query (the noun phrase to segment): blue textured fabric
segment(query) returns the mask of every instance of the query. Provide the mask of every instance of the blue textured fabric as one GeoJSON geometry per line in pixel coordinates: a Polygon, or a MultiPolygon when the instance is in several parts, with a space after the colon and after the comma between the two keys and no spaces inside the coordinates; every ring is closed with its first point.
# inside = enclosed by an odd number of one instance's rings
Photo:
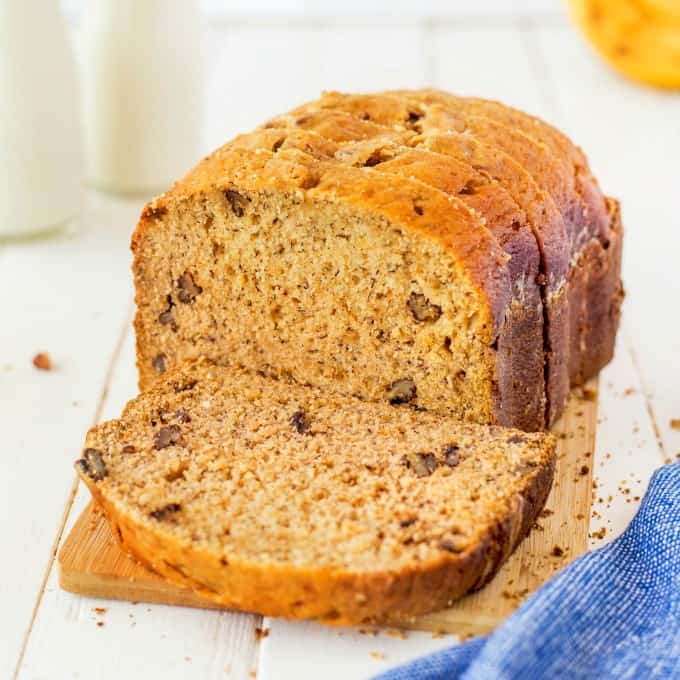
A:
{"type": "Polygon", "coordinates": [[[680,679],[680,463],[662,467],[655,472],[636,516],[624,533],[610,544],[577,559],[535,593],[494,633],[417,660],[380,675],[381,680],[432,680],[445,679],[484,680],[595,679],[599,680],[646,679],[680,679]]]}

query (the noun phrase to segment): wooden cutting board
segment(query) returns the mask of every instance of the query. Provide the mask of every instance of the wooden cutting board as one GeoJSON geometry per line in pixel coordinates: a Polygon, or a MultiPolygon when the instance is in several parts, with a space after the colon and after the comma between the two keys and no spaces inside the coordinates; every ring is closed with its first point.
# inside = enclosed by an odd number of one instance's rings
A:
{"type": "MultiPolygon", "coordinates": [[[[405,627],[435,632],[451,632],[463,635],[486,633],[498,625],[530,594],[562,567],[587,549],[592,486],[593,457],[597,419],[597,381],[592,381],[584,390],[572,395],[567,410],[553,431],[558,437],[558,456],[555,481],[545,509],[531,532],[491,582],[480,591],[462,599],[451,608],[416,619],[405,627]]],[[[118,547],[102,515],[90,504],[79,517],[59,552],[59,576],[61,588],[71,592],[95,597],[209,608],[220,608],[197,596],[190,590],[168,583],[134,561],[118,547]]]]}

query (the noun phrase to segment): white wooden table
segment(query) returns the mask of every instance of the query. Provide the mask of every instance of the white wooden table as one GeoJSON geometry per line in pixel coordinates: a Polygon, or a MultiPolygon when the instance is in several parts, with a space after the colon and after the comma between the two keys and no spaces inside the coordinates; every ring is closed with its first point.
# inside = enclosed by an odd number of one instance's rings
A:
{"type": "MultiPolygon", "coordinates": [[[[265,678],[362,678],[457,640],[409,632],[405,640],[386,631],[371,636],[352,629],[332,630],[313,624],[264,620],[252,615],[93,600],[62,593],[57,584],[55,554],[60,541],[87,500],[87,493],[75,488],[72,467],[87,428],[101,419],[116,416],[136,388],[130,320],[132,310],[128,242],[142,203],[90,194],[78,233],[54,240],[0,245],[0,532],[0,676],[27,678],[265,678]],[[37,371],[30,362],[35,352],[48,350],[56,366],[51,372],[37,371]],[[256,627],[270,631],[266,637],[256,634],[256,627]]],[[[627,297],[616,357],[601,377],[599,429],[595,461],[597,485],[591,531],[606,527],[605,542],[627,525],[654,469],[680,452],[680,433],[670,426],[670,418],[679,418],[680,283],[680,96],[646,90],[621,80],[595,59],[556,8],[542,15],[443,16],[438,19],[358,16],[333,20],[321,18],[215,20],[206,25],[206,44],[211,60],[206,75],[206,150],[275,113],[330,88],[361,91],[428,85],[500,99],[553,121],[585,148],[606,192],[622,199],[626,233],[624,262],[627,297]]]]}

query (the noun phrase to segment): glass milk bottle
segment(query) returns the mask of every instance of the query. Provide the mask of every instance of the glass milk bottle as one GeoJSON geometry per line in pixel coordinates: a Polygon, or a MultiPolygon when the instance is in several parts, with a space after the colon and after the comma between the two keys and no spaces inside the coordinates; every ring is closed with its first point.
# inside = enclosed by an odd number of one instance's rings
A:
{"type": "Polygon", "coordinates": [[[200,22],[198,6],[194,0],[89,0],[85,3],[81,38],[86,160],[86,176],[91,185],[101,190],[125,194],[153,194],[167,189],[199,160],[200,149],[202,86],[200,44],[200,22]]]}
{"type": "Polygon", "coordinates": [[[75,64],[68,40],[67,29],[59,10],[59,0],[0,0],[0,238],[22,236],[59,229],[80,213],[82,201],[82,173],[81,136],[75,64]]]}

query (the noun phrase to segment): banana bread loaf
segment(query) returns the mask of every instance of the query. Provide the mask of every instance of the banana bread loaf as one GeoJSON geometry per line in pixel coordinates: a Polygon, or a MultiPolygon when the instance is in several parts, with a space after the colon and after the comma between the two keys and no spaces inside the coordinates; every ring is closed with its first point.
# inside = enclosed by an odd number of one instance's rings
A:
{"type": "Polygon", "coordinates": [[[406,403],[478,422],[495,423],[534,430],[549,426],[563,410],[569,388],[596,373],[611,357],[620,309],[621,226],[617,203],[602,197],[580,151],[550,126],[496,103],[465,99],[428,90],[356,96],[331,93],[232,141],[206,158],[169,192],[147,205],[133,238],[137,310],[135,323],[141,388],[151,385],[162,372],[188,358],[205,355],[223,363],[243,366],[373,400],[406,403]]]}
{"type": "Polygon", "coordinates": [[[553,473],[555,444],[553,436],[463,423],[403,406],[375,403],[198,361],[167,372],[150,391],[129,402],[121,418],[92,428],[76,468],[105,513],[122,547],[163,576],[229,608],[293,618],[315,618],[327,623],[350,624],[396,621],[442,608],[488,581],[533,524],[549,492],[553,473]]]}

